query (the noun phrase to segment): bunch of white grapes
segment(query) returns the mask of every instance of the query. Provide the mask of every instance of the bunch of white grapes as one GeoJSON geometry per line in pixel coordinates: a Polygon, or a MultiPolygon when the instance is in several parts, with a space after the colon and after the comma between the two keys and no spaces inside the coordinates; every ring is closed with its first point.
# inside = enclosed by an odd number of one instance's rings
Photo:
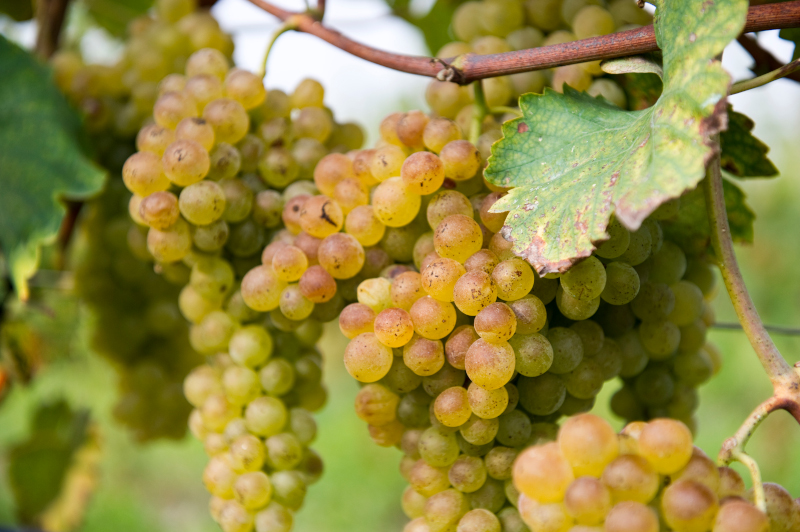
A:
{"type": "MultiPolygon", "coordinates": [[[[535,532],[658,532],[663,529],[678,532],[788,532],[800,529],[800,504],[780,485],[765,482],[766,514],[755,505],[753,489],[747,490],[741,476],[730,467],[719,467],[697,447],[693,447],[691,431],[680,421],[664,418],[628,424],[618,435],[603,418],[589,414],[583,414],[566,420],[553,441],[540,443],[521,452],[513,466],[513,483],[518,495],[517,505],[521,518],[535,532]]],[[[471,516],[458,494],[448,490],[430,498],[425,517],[437,523],[460,521],[490,523],[488,516],[471,516]],[[435,496],[439,499],[435,504],[429,503],[435,496]]],[[[500,530],[499,526],[463,527],[460,523],[457,530],[494,532],[500,530]]]]}
{"type": "MultiPolygon", "coordinates": [[[[338,318],[341,331],[351,340],[344,354],[345,367],[363,385],[356,399],[356,412],[369,426],[370,435],[379,445],[400,447],[405,455],[400,469],[411,485],[403,500],[409,518],[418,518],[427,497],[452,486],[463,493],[471,506],[499,514],[512,502],[507,496],[511,464],[519,449],[556,430],[559,418],[590,410],[605,381],[621,378],[624,384],[611,403],[616,413],[629,420],[669,416],[692,424],[697,402],[696,388],[719,368],[718,352],[704,340],[713,316],[705,297],[714,295],[714,273],[701,254],[688,258],[678,244],[663,239],[662,224],[679,215],[680,201],[667,203],[633,233],[612,220],[608,238],[594,253],[565,272],[540,278],[529,264],[512,253],[510,243],[499,234],[507,215],[489,212],[503,191],[490,189],[482,176],[483,158],[455,121],[413,111],[389,115],[380,125],[381,139],[375,149],[326,156],[317,166],[313,177],[321,194],[299,199],[296,231],[322,239],[318,255],[320,275],[349,303],[338,318]]],[[[271,258],[249,272],[242,283],[242,299],[254,309],[287,308],[282,297],[292,285],[280,256],[305,257],[297,247],[280,243],[271,258]]],[[[312,292],[303,286],[312,269],[296,268],[292,274],[299,282],[294,303],[312,292]]]]}

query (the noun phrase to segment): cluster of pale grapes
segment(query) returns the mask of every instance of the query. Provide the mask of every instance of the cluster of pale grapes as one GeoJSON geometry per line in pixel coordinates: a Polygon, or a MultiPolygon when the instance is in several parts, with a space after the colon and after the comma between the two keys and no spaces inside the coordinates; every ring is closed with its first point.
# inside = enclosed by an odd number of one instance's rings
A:
{"type": "Polygon", "coordinates": [[[205,48],[213,48],[230,58],[233,51],[233,41],[208,12],[197,8],[197,0],[157,0],[152,14],[137,18],[129,25],[127,39],[120,58],[114,65],[86,64],[78,51],[65,48],[55,53],[51,60],[57,84],[84,116],[87,128],[92,135],[92,145],[103,163],[110,159],[115,163],[127,156],[129,142],[151,116],[154,105],[159,95],[159,82],[170,74],[183,71],[188,57],[196,51],[205,48]]]}
{"type": "Polygon", "coordinates": [[[81,255],[75,267],[76,291],[93,314],[92,349],[111,362],[118,374],[120,393],[113,415],[131,431],[135,439],[140,442],[164,437],[177,439],[183,437],[190,408],[182,396],[181,383],[192,368],[201,363],[201,359],[189,344],[187,326],[177,307],[178,288],[162,278],[132,253],[127,244],[128,235],[136,236],[137,230],[127,216],[125,191],[120,181],[111,181],[101,196],[87,205],[82,224],[81,255]]]}
{"type": "Polygon", "coordinates": [[[127,239],[135,254],[155,263],[155,270],[183,287],[176,299],[181,313],[191,324],[188,336],[192,349],[213,359],[190,374],[184,382],[184,395],[195,408],[189,419],[191,431],[204,442],[210,460],[203,477],[211,495],[210,512],[225,532],[286,532],[292,527],[292,513],[302,505],[307,486],[318,479],[323,464],[309,447],[317,429],[311,413],[324,406],[327,396],[321,381],[321,358],[313,348],[321,333],[321,320],[331,321],[339,312],[324,316],[324,305],[314,316],[277,313],[266,316],[250,306],[246,273],[260,263],[268,242],[298,241],[283,227],[283,216],[299,198],[318,192],[311,179],[316,163],[330,152],[358,148],[364,139],[360,128],[352,124],[337,124],[323,104],[324,90],[317,81],[303,80],[292,94],[265,90],[261,79],[247,71],[231,68],[226,56],[218,50],[204,47],[187,57],[184,74],[170,74],[158,83],[151,116],[136,136],[137,152],[129,157],[122,168],[122,181],[132,194],[127,209],[138,227],[127,239]]]}
{"type": "Polygon", "coordinates": [[[119,175],[125,159],[135,150],[134,141],[141,125],[150,119],[159,88],[158,82],[170,73],[183,71],[189,54],[204,47],[214,47],[230,57],[233,47],[231,39],[208,13],[197,9],[195,0],[157,0],[153,14],[134,19],[129,28],[128,38],[120,59],[115,65],[86,64],[77,51],[61,49],[51,59],[57,84],[83,115],[92,139],[92,146],[99,161],[111,174],[106,192],[88,203],[82,222],[85,227],[86,249],[76,268],[78,294],[94,313],[93,348],[114,363],[119,375],[121,396],[113,414],[129,427],[138,441],[162,437],[178,438],[184,435],[190,407],[181,397],[180,385],[187,373],[202,360],[189,346],[187,328],[177,306],[178,284],[185,284],[184,274],[162,280],[145,262],[153,259],[144,247],[141,231],[133,227],[127,213],[126,195],[119,175]]]}
{"type": "MultiPolygon", "coordinates": [[[[481,55],[501,53],[563,43],[629,29],[652,22],[651,15],[637,6],[635,0],[612,0],[609,4],[604,0],[473,0],[464,3],[456,10],[452,22],[452,31],[458,40],[447,44],[436,53],[437,57],[444,59],[470,53],[481,55]]],[[[516,103],[518,96],[527,93],[541,93],[547,86],[561,92],[564,84],[594,96],[600,96],[622,108],[626,108],[626,95],[621,87],[601,70],[598,61],[559,67],[546,71],[534,71],[486,79],[482,81],[487,104],[493,108],[516,103]]],[[[468,124],[472,116],[474,95],[471,89],[447,81],[431,81],[426,92],[426,99],[432,110],[441,116],[453,119],[461,125],[468,124]]],[[[499,132],[493,129],[484,133],[488,142],[499,139],[499,132]]]]}
{"type": "MultiPolygon", "coordinates": [[[[522,519],[534,532],[657,532],[664,530],[679,532],[785,532],[800,530],[800,506],[782,486],[765,482],[766,514],[755,505],[753,489],[746,490],[742,477],[730,467],[719,467],[699,449],[693,446],[691,431],[680,421],[662,418],[646,422],[632,422],[617,434],[605,420],[592,414],[581,414],[564,422],[553,441],[544,441],[521,452],[512,467],[514,502],[522,519]]],[[[464,521],[469,516],[463,496],[455,490],[448,490],[429,498],[425,514],[438,523],[464,521]]],[[[499,532],[499,526],[463,529],[499,532]]]]}
{"type": "MultiPolygon", "coordinates": [[[[679,214],[679,200],[666,204],[633,233],[614,220],[608,228],[610,238],[565,273],[539,277],[528,263],[514,255],[500,232],[507,214],[489,212],[503,191],[490,192],[482,176],[483,157],[474,145],[463,139],[457,122],[413,111],[389,115],[380,125],[381,139],[375,149],[330,155],[319,162],[313,175],[321,195],[299,198],[297,209],[283,215],[288,229],[322,239],[317,252],[319,274],[306,267],[308,256],[295,246],[277,242],[242,282],[242,300],[257,311],[280,308],[284,316],[300,307],[311,313],[321,286],[330,287],[327,302],[338,293],[347,304],[338,318],[341,331],[351,340],[343,356],[346,369],[363,386],[356,397],[356,412],[369,426],[370,436],[381,446],[399,446],[405,454],[400,468],[411,485],[403,500],[409,518],[419,518],[426,498],[453,485],[473,507],[500,514],[508,504],[503,484],[511,477],[508,468],[519,449],[556,430],[558,418],[590,410],[605,381],[620,378],[624,384],[611,405],[627,421],[671,416],[692,424],[697,402],[696,388],[719,367],[717,351],[705,342],[706,327],[714,319],[705,297],[713,295],[715,274],[701,256],[688,258],[678,245],[663,238],[662,225],[679,214]]],[[[513,519],[515,510],[507,509],[503,518],[513,519]]]]}

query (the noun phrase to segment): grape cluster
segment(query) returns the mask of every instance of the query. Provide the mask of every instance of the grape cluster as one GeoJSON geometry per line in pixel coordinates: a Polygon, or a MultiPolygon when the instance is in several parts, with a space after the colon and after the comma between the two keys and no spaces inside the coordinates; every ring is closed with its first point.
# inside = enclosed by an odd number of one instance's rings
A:
{"type": "Polygon", "coordinates": [[[258,305],[252,278],[262,271],[292,280],[321,268],[316,263],[325,261],[324,246],[320,238],[295,236],[290,220],[301,200],[318,193],[311,178],[318,161],[330,153],[359,147],[364,137],[358,125],[337,123],[323,103],[324,89],[316,80],[303,80],[290,96],[278,90],[267,91],[257,75],[233,67],[221,51],[205,47],[187,57],[184,74],[170,74],[159,82],[151,116],[136,136],[137,152],[129,157],[122,168],[122,180],[132,194],[127,210],[138,226],[136,237],[128,240],[138,255],[155,263],[155,270],[183,287],[176,299],[181,313],[190,323],[188,341],[197,352],[212,359],[192,372],[184,382],[184,395],[195,408],[188,421],[193,434],[203,441],[210,459],[203,478],[211,495],[210,512],[225,532],[286,532],[292,527],[292,513],[301,507],[308,486],[321,475],[322,461],[308,447],[317,433],[312,413],[324,405],[328,396],[321,382],[321,357],[313,348],[322,333],[321,322],[335,318],[339,310],[323,304],[298,309],[297,304],[308,302],[294,283],[280,286],[280,308],[258,305]],[[300,252],[287,255],[282,248],[300,252]]]}
{"type": "MultiPolygon", "coordinates": [[[[348,278],[337,287],[347,305],[339,316],[339,328],[350,340],[343,357],[346,370],[363,385],[356,398],[356,411],[379,446],[398,446],[406,453],[400,468],[411,485],[404,498],[408,516],[418,518],[425,498],[453,486],[473,508],[499,512],[506,502],[503,484],[510,472],[499,465],[512,462],[518,449],[555,430],[559,418],[590,410],[604,382],[620,377],[624,384],[611,405],[617,413],[628,421],[668,416],[691,422],[697,403],[696,387],[710,377],[719,364],[716,350],[705,342],[706,327],[714,319],[705,298],[714,294],[714,275],[701,253],[688,258],[678,245],[664,238],[662,226],[679,214],[679,200],[664,205],[634,233],[612,220],[609,238],[590,256],[563,273],[539,277],[528,263],[512,254],[511,245],[500,233],[507,214],[489,212],[503,190],[491,190],[482,177],[483,158],[478,148],[463,138],[458,122],[414,111],[389,115],[380,125],[381,139],[376,148],[323,158],[313,173],[321,195],[302,199],[299,230],[314,231],[339,254],[329,261],[318,260],[329,275],[345,269],[348,278]],[[359,184],[364,193],[354,197],[341,193],[359,184]]],[[[280,290],[290,286],[279,279],[277,254],[247,274],[259,276],[243,290],[270,295],[272,307],[283,304],[280,290]]]]}
{"type": "Polygon", "coordinates": [[[120,59],[112,65],[86,63],[78,51],[65,48],[56,52],[51,60],[57,84],[84,116],[87,128],[92,137],[92,145],[104,165],[116,169],[130,152],[130,144],[145,121],[149,120],[155,103],[159,95],[159,82],[170,74],[183,71],[188,57],[198,50],[205,48],[216,49],[229,58],[233,51],[233,41],[207,11],[198,9],[196,0],[156,0],[153,15],[144,15],[134,20],[129,26],[125,46],[120,59]]]}
{"type": "Polygon", "coordinates": [[[190,370],[202,361],[188,343],[188,328],[177,307],[178,288],[163,279],[132,253],[127,244],[128,237],[137,238],[139,234],[127,216],[125,189],[119,180],[109,182],[105,192],[87,205],[82,224],[83,249],[75,269],[76,291],[92,312],[94,319],[91,343],[94,350],[108,359],[117,371],[121,393],[114,411],[115,418],[130,428],[136,441],[144,441],[164,437],[177,439],[183,437],[190,408],[182,396],[181,383],[190,370]]]}
{"type": "MultiPolygon", "coordinates": [[[[632,0],[614,0],[607,4],[604,0],[483,0],[465,2],[456,11],[452,20],[452,30],[458,40],[447,44],[436,53],[437,57],[444,59],[470,53],[482,55],[501,53],[569,42],[580,39],[606,34],[652,23],[652,17],[632,0]]],[[[622,108],[626,108],[626,96],[621,87],[610,78],[604,77],[598,60],[581,64],[558,67],[549,71],[534,71],[487,79],[482,81],[487,103],[491,107],[506,106],[525,93],[541,93],[548,85],[559,92],[565,84],[594,96],[601,96],[622,108]]],[[[432,110],[441,116],[453,119],[465,128],[473,115],[472,90],[447,81],[431,81],[426,92],[426,99],[432,110]]],[[[490,143],[499,138],[499,131],[492,129],[485,132],[481,143],[490,143]]]]}
{"type": "MultiPolygon", "coordinates": [[[[680,532],[786,532],[800,529],[800,505],[778,484],[764,483],[767,511],[763,513],[753,503],[753,491],[746,491],[744,482],[737,472],[727,467],[719,467],[699,449],[693,446],[691,431],[680,421],[663,418],[628,424],[618,436],[604,419],[590,414],[581,414],[564,422],[553,441],[540,443],[521,452],[513,464],[513,500],[523,521],[533,530],[539,532],[657,532],[662,529],[680,532]]],[[[453,502],[458,498],[452,497],[432,506],[435,518],[452,522],[461,516],[462,522],[468,515],[453,502]]]]}

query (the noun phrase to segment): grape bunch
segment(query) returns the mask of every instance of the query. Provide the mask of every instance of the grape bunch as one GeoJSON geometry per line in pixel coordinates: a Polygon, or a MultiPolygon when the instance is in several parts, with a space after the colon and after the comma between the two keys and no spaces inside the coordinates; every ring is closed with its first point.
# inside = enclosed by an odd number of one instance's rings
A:
{"type": "MultiPolygon", "coordinates": [[[[121,394],[113,415],[129,428],[138,442],[162,437],[179,438],[184,435],[190,406],[182,397],[181,383],[190,370],[203,361],[188,343],[188,329],[177,307],[178,288],[154,273],[145,262],[153,259],[144,247],[143,235],[131,222],[127,214],[128,196],[120,178],[123,162],[134,150],[137,131],[152,113],[160,78],[183,69],[189,54],[203,47],[215,47],[229,57],[233,49],[232,41],[206,11],[198,10],[194,0],[158,0],[153,14],[140,17],[131,23],[121,59],[113,65],[86,64],[78,51],[60,49],[51,60],[57,84],[84,117],[97,158],[111,175],[104,193],[90,202],[82,218],[85,248],[76,266],[77,294],[93,312],[94,318],[92,347],[112,362],[117,370],[121,394]]],[[[181,283],[182,275],[169,279],[181,283]]]]}
{"type": "MultiPolygon", "coordinates": [[[[693,446],[691,431],[679,421],[664,418],[628,424],[618,436],[604,419],[590,414],[583,414],[564,421],[554,441],[540,443],[521,452],[513,465],[513,491],[519,495],[514,501],[523,520],[533,531],[550,532],[657,532],[662,529],[680,532],[787,532],[800,529],[800,506],[782,486],[765,482],[766,514],[754,506],[753,490],[746,490],[740,474],[728,467],[719,467],[699,449],[693,446]]],[[[462,523],[470,516],[458,502],[458,495],[451,494],[434,504],[430,498],[425,508],[429,519],[452,522],[460,517],[462,523]]],[[[492,528],[463,528],[467,530],[500,530],[499,525],[492,528]]]]}
{"type": "MultiPolygon", "coordinates": [[[[375,148],[322,159],[313,174],[320,195],[302,199],[299,229],[313,232],[338,253],[321,268],[335,277],[341,268],[348,274],[337,290],[348,304],[339,315],[339,328],[350,340],[343,357],[346,370],[363,385],[354,405],[376,444],[401,447],[405,455],[400,468],[411,485],[403,500],[409,518],[418,518],[425,499],[453,485],[473,507],[499,513],[507,502],[504,483],[517,450],[556,430],[559,418],[591,410],[604,382],[620,377],[624,384],[611,406],[623,419],[639,420],[668,416],[690,423],[698,402],[695,388],[710,377],[720,365],[716,350],[704,341],[708,324],[714,319],[706,298],[714,295],[714,274],[699,249],[688,259],[680,246],[664,238],[662,227],[679,214],[679,200],[664,205],[634,233],[612,220],[609,237],[593,254],[563,273],[540,277],[528,263],[514,255],[500,232],[507,214],[490,212],[492,206],[504,193],[483,181],[481,151],[463,137],[457,122],[415,111],[390,115],[380,123],[381,139],[375,148]],[[354,198],[344,193],[360,182],[366,192],[354,198]]],[[[284,310],[282,291],[292,286],[279,278],[277,254],[247,274],[242,286],[243,300],[255,308],[245,288],[284,310]]]]}
{"type": "MultiPolygon", "coordinates": [[[[485,55],[566,43],[580,39],[612,33],[652,23],[652,17],[632,0],[614,0],[607,4],[604,0],[484,0],[464,2],[456,11],[451,22],[453,33],[458,40],[447,44],[438,51],[436,56],[445,59],[469,53],[485,55]]],[[[600,96],[622,108],[626,108],[626,96],[622,88],[609,77],[604,77],[598,61],[564,66],[547,71],[534,71],[486,79],[482,82],[488,107],[501,107],[515,102],[520,95],[527,93],[540,93],[548,86],[560,92],[565,84],[594,96],[600,96]]],[[[434,80],[429,83],[426,92],[426,100],[433,111],[441,116],[453,119],[466,130],[474,110],[472,90],[451,82],[434,80]]],[[[501,137],[497,129],[489,129],[478,144],[489,143],[501,137]]]]}
{"type": "Polygon", "coordinates": [[[178,288],[163,279],[132,253],[127,244],[129,236],[135,237],[139,234],[127,216],[125,191],[120,180],[111,180],[102,195],[88,204],[82,223],[82,251],[75,269],[76,291],[91,311],[94,319],[91,342],[94,350],[109,360],[117,371],[121,393],[113,415],[131,430],[135,439],[140,442],[163,437],[179,439],[183,437],[190,408],[182,396],[181,383],[191,369],[201,363],[201,359],[188,343],[188,328],[177,307],[178,288]]]}
{"type": "Polygon", "coordinates": [[[318,455],[308,448],[317,433],[312,413],[323,407],[328,396],[321,382],[321,357],[314,347],[322,332],[322,322],[334,319],[341,307],[313,303],[298,310],[296,303],[307,303],[296,283],[280,286],[280,308],[254,304],[253,280],[269,256],[267,273],[273,273],[272,254],[284,258],[286,276],[298,270],[295,261],[302,257],[301,273],[314,272],[325,259],[323,240],[310,236],[304,241],[292,231],[291,216],[297,216],[300,200],[318,193],[311,178],[318,161],[330,153],[358,148],[364,135],[355,124],[338,124],[323,103],[325,91],[317,81],[304,79],[290,96],[278,90],[267,91],[257,75],[232,67],[221,51],[205,47],[188,56],[184,74],[170,74],[160,81],[150,119],[135,137],[138,151],[129,157],[121,170],[124,184],[132,194],[127,209],[139,228],[129,242],[137,255],[152,262],[165,278],[183,286],[176,298],[181,314],[190,323],[188,340],[193,348],[210,360],[192,372],[184,381],[184,394],[194,408],[188,421],[193,434],[203,441],[210,459],[203,478],[211,495],[210,512],[225,532],[286,532],[292,528],[293,514],[302,505],[307,487],[318,479],[323,467],[318,455]],[[278,251],[282,246],[301,253],[287,256],[278,251]]]}

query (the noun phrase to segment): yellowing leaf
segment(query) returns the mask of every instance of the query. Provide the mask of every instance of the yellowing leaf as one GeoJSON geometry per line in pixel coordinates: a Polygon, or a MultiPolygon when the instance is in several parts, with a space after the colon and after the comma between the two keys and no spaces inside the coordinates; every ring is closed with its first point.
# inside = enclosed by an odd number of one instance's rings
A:
{"type": "Polygon", "coordinates": [[[725,128],[726,96],[731,79],[715,58],[743,28],[748,4],[745,0],[683,0],[679,2],[661,0],[656,3],[655,32],[663,57],[663,92],[655,105],[645,110],[623,111],[604,101],[565,87],[564,95],[548,89],[543,95],[524,95],[519,102],[523,116],[503,125],[504,138],[494,144],[486,175],[494,185],[514,188],[494,205],[494,212],[510,211],[502,234],[513,243],[514,251],[535,265],[540,274],[567,270],[576,260],[590,255],[596,243],[608,238],[606,227],[612,214],[633,231],[662,203],[696,186],[705,174],[705,165],[715,151],[710,138],[725,128]]]}

